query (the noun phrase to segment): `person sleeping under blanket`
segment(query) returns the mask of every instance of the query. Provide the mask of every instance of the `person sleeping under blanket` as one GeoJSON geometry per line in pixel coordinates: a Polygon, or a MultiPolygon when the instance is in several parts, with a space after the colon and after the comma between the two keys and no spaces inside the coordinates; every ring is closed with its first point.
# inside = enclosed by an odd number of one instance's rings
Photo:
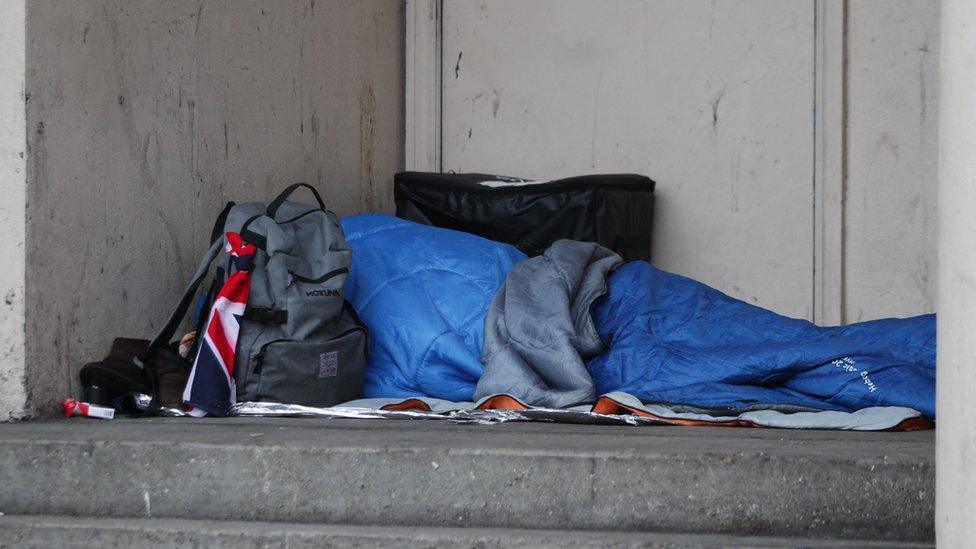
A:
{"type": "Polygon", "coordinates": [[[694,280],[663,271],[642,260],[624,263],[615,254],[594,244],[561,240],[542,256],[530,259],[514,247],[461,232],[422,225],[387,216],[371,214],[346,217],[341,221],[354,254],[346,295],[371,331],[364,396],[394,398],[428,397],[466,403],[495,393],[509,394],[532,406],[561,407],[591,403],[601,394],[625,392],[644,402],[715,414],[734,414],[757,410],[849,412],[877,405],[913,408],[932,420],[935,416],[935,315],[878,320],[836,327],[819,327],[805,320],[789,318],[733,298],[694,280]]]}

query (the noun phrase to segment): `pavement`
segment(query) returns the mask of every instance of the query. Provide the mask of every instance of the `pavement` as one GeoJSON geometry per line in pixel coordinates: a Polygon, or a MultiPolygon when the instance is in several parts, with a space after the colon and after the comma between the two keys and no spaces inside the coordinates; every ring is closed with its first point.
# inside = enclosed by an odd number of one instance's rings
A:
{"type": "MultiPolygon", "coordinates": [[[[455,540],[462,546],[512,543],[541,544],[540,532],[560,532],[571,544],[605,540],[612,531],[622,546],[760,546],[748,540],[791,539],[799,544],[930,543],[934,540],[934,432],[851,432],[702,427],[568,425],[536,422],[483,425],[417,420],[355,420],[312,418],[158,418],[99,420],[73,418],[0,424],[0,513],[0,534],[87,532],[172,532],[173,519],[206,531],[207,520],[240,525],[241,532],[252,532],[256,523],[331,527],[308,536],[322,544],[411,532],[417,547],[455,540]],[[73,529],[59,526],[58,516],[83,521],[73,529]]],[[[238,532],[231,539],[252,539],[238,532]]],[[[559,546],[559,535],[546,536],[559,546]]]]}

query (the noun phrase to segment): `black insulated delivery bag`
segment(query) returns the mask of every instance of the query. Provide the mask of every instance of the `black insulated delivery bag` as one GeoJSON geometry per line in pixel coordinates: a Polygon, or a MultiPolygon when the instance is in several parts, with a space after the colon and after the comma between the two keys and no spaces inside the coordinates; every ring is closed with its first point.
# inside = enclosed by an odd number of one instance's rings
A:
{"type": "Polygon", "coordinates": [[[596,242],[618,253],[626,260],[650,260],[655,182],[645,176],[633,174],[588,175],[544,182],[495,175],[468,173],[403,172],[395,176],[396,216],[416,222],[471,233],[493,240],[512,244],[530,256],[539,255],[556,240],[565,239],[596,242]]]}

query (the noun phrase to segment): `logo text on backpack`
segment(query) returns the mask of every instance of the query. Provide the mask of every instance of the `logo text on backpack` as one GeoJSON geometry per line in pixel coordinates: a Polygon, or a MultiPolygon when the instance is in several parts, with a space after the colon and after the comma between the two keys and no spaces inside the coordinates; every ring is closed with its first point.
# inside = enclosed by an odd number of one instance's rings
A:
{"type": "Polygon", "coordinates": [[[321,354],[319,358],[319,371],[318,378],[333,377],[337,375],[338,363],[338,351],[333,351],[331,352],[321,354]]]}
{"type": "Polygon", "coordinates": [[[339,297],[339,290],[335,289],[325,289],[323,290],[314,290],[306,291],[306,297],[339,297]]]}

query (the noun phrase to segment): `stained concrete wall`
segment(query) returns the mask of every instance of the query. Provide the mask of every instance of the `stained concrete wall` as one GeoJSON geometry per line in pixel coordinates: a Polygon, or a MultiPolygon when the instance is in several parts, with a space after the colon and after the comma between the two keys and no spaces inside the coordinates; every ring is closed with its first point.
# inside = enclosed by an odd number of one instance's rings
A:
{"type": "MultiPolygon", "coordinates": [[[[815,299],[815,91],[817,2],[753,0],[620,0],[610,10],[602,3],[560,0],[497,0],[477,2],[449,0],[444,3],[443,50],[443,168],[546,178],[593,172],[637,171],[659,181],[653,256],[658,266],[700,279],[736,297],[793,316],[812,318],[815,299]]],[[[833,41],[846,40],[845,61],[830,68],[843,73],[846,114],[843,140],[846,177],[837,219],[844,218],[842,255],[822,258],[832,269],[841,264],[840,318],[845,322],[934,311],[935,203],[939,0],[847,0],[843,33],[827,37],[833,41]]]]}
{"type": "Polygon", "coordinates": [[[400,1],[312,0],[92,0],[34,0],[27,3],[27,119],[29,146],[27,284],[27,339],[29,408],[48,411],[56,400],[76,392],[78,366],[105,355],[113,336],[149,337],[164,322],[203,250],[214,218],[226,200],[267,200],[290,181],[316,183],[332,209],[341,214],[369,211],[392,211],[392,177],[402,159],[403,65],[403,9],[400,1]]]}
{"type": "Polygon", "coordinates": [[[24,256],[25,236],[25,121],[24,98],[25,36],[24,19],[25,5],[23,0],[7,0],[0,4],[0,68],[0,128],[0,183],[0,255],[3,259],[3,267],[0,271],[0,335],[0,421],[20,417],[25,399],[24,370],[25,326],[24,322],[25,262],[24,256]]]}

